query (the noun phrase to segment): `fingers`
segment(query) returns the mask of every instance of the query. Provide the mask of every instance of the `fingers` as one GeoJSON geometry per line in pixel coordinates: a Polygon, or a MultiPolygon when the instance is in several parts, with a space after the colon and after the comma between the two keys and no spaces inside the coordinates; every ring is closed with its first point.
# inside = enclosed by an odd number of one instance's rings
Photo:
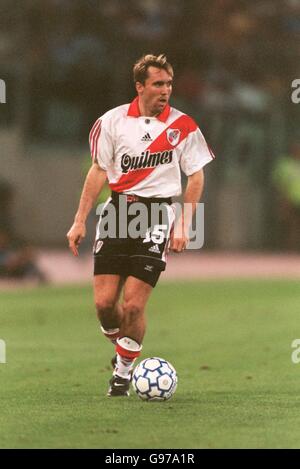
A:
{"type": "Polygon", "coordinates": [[[69,247],[74,256],[78,257],[78,246],[79,246],[82,239],[83,238],[79,235],[75,236],[71,234],[73,233],[68,233],[67,236],[69,243],[69,247]]]}
{"type": "Polygon", "coordinates": [[[187,240],[185,239],[179,239],[174,238],[171,242],[171,250],[175,252],[176,253],[180,253],[184,251],[186,247],[187,243],[187,240]]]}
{"type": "Polygon", "coordinates": [[[78,257],[78,247],[80,243],[81,239],[79,238],[76,239],[78,240],[75,240],[71,238],[69,238],[69,247],[74,256],[78,257]]]}
{"type": "Polygon", "coordinates": [[[81,224],[75,223],[74,223],[69,231],[66,236],[68,240],[69,244],[69,247],[74,256],[78,256],[79,255],[78,250],[78,248],[82,240],[85,236],[85,228],[84,224],[80,223],[81,224]]]}
{"type": "Polygon", "coordinates": [[[79,245],[77,245],[73,242],[71,243],[69,243],[69,245],[70,249],[74,256],[78,257],[79,253],[78,255],[78,250],[77,246],[79,245]]]}

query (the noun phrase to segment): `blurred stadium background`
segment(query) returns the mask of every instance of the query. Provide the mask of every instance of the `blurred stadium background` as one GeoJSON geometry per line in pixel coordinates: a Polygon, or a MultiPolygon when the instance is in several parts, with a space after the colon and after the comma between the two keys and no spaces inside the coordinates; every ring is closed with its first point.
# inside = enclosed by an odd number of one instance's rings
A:
{"type": "Polygon", "coordinates": [[[299,447],[299,375],[297,367],[291,361],[291,343],[299,334],[299,289],[300,267],[300,104],[292,103],[292,81],[300,77],[300,0],[0,0],[0,79],[6,83],[6,103],[0,103],[0,261],[5,259],[5,250],[16,250],[24,261],[33,261],[28,273],[37,274],[34,265],[53,283],[72,282],[78,285],[27,289],[1,275],[0,337],[7,344],[7,365],[0,365],[0,432],[2,447],[156,447],[160,448],[239,447],[299,447]],[[172,104],[195,118],[218,158],[205,169],[205,248],[170,257],[168,269],[149,303],[149,329],[144,347],[144,356],[160,355],[173,361],[181,380],[174,400],[162,407],[146,407],[132,396],[128,402],[110,402],[105,398],[111,354],[110,346],[99,337],[92,298],[92,246],[96,216],[90,215],[87,240],[82,245],[80,259],[74,259],[67,249],[65,235],[71,225],[90,160],[87,135],[95,119],[110,108],[130,101],[135,95],[131,74],[133,62],[146,52],[166,53],[176,72],[172,104]],[[138,438],[131,428],[139,428],[138,438]],[[233,282],[222,277],[236,277],[233,282]]]}
{"type": "Polygon", "coordinates": [[[48,247],[65,247],[65,234],[73,219],[85,173],[89,163],[88,133],[95,119],[109,108],[130,101],[135,95],[131,74],[132,63],[145,52],[165,52],[175,69],[175,83],[172,103],[195,118],[217,156],[217,160],[206,168],[205,213],[205,250],[285,250],[290,248],[288,241],[289,220],[282,221],[281,198],[272,181],[272,172],[277,158],[288,153],[292,145],[300,142],[300,106],[291,102],[291,82],[299,76],[300,1],[296,0],[261,0],[257,1],[227,0],[202,1],[198,0],[82,0],[10,1],[2,0],[0,6],[0,37],[1,78],[6,82],[6,104],[0,104],[1,187],[10,184],[13,198],[1,221],[10,224],[16,236],[33,245],[48,247]]]}

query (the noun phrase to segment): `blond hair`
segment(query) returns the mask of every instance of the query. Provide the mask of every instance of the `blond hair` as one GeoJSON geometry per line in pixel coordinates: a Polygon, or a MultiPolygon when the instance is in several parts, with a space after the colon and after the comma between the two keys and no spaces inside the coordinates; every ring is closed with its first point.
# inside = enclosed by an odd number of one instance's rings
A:
{"type": "Polygon", "coordinates": [[[167,58],[163,53],[157,56],[150,54],[146,54],[139,59],[135,64],[133,68],[133,75],[134,83],[139,82],[144,85],[145,81],[148,77],[148,68],[151,66],[161,69],[165,70],[172,78],[174,74],[173,69],[170,63],[168,63],[167,58]]]}

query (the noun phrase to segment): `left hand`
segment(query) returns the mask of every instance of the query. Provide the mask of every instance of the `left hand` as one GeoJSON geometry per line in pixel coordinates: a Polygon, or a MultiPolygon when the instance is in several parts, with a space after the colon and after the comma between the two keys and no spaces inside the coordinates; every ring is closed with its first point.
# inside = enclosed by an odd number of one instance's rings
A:
{"type": "Polygon", "coordinates": [[[179,253],[183,252],[186,248],[189,241],[188,236],[187,238],[184,234],[180,237],[175,237],[175,235],[174,230],[170,238],[171,243],[170,244],[170,249],[175,252],[178,253],[179,253]]]}

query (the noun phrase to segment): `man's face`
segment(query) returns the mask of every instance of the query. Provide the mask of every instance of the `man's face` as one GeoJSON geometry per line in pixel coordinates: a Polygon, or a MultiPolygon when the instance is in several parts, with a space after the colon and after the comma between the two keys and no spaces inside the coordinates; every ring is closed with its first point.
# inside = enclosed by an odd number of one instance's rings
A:
{"type": "Polygon", "coordinates": [[[154,116],[159,115],[163,111],[167,104],[169,100],[170,96],[172,92],[172,77],[165,70],[150,66],[148,69],[148,77],[145,81],[144,85],[140,83],[136,83],[136,88],[145,110],[151,115],[154,116]]]}

